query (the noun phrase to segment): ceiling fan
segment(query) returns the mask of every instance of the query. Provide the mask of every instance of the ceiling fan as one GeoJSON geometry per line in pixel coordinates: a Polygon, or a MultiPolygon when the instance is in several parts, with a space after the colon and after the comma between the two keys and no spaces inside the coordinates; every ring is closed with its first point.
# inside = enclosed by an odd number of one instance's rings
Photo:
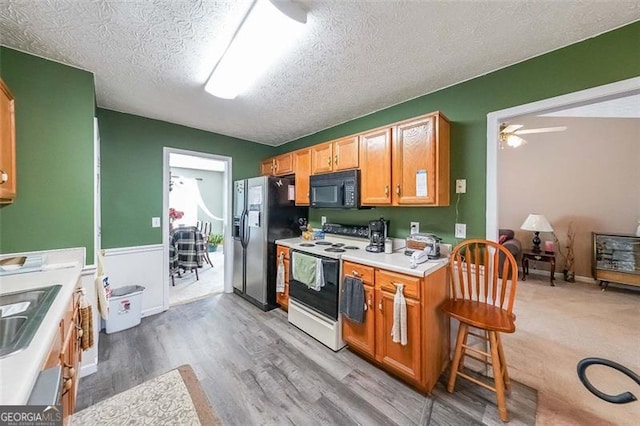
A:
{"type": "Polygon", "coordinates": [[[548,127],[544,128],[524,129],[520,130],[524,125],[514,124],[507,125],[505,122],[500,125],[500,130],[499,134],[500,138],[500,149],[503,149],[507,147],[516,148],[526,143],[527,141],[518,135],[540,133],[555,132],[567,130],[567,126],[548,127]]]}

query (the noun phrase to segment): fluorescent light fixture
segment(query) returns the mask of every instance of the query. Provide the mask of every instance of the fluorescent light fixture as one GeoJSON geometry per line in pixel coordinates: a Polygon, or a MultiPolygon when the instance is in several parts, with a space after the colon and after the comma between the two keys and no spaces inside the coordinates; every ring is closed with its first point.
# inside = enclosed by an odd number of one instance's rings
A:
{"type": "Polygon", "coordinates": [[[214,69],[205,86],[205,91],[217,97],[228,99],[233,99],[250,87],[279,56],[291,46],[301,32],[306,22],[306,12],[292,2],[279,0],[256,0],[222,58],[214,69]]]}

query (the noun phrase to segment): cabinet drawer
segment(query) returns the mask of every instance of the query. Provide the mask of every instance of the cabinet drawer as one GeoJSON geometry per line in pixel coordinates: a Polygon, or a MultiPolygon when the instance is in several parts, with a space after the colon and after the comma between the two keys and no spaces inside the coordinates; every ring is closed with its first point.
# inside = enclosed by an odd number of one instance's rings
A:
{"type": "Polygon", "coordinates": [[[370,285],[373,285],[374,279],[374,268],[354,263],[347,261],[343,261],[343,273],[345,276],[350,275],[362,279],[363,283],[370,285]]]}
{"type": "Polygon", "coordinates": [[[406,275],[384,270],[376,270],[375,277],[375,281],[376,287],[395,294],[397,284],[404,284],[404,289],[403,294],[407,297],[420,300],[421,278],[406,275]]]}
{"type": "Polygon", "coordinates": [[[289,258],[289,247],[282,246],[278,245],[280,246],[277,246],[276,259],[279,259],[281,253],[284,253],[284,259],[288,260],[289,258]]]}

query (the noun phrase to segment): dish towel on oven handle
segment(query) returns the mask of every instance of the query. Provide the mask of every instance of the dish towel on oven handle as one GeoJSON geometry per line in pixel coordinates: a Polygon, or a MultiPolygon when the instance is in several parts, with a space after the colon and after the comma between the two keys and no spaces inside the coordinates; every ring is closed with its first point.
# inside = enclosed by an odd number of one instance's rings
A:
{"type": "Polygon", "coordinates": [[[318,291],[325,285],[325,281],[323,271],[322,259],[294,251],[292,255],[292,279],[305,285],[310,289],[318,291]]]}
{"type": "Polygon", "coordinates": [[[276,292],[281,293],[285,291],[285,281],[284,258],[284,254],[285,253],[281,252],[278,261],[277,271],[276,284],[276,292]]]}
{"type": "Polygon", "coordinates": [[[403,294],[404,284],[396,284],[396,293],[394,299],[393,324],[391,332],[392,340],[395,343],[399,343],[405,347],[407,344],[407,323],[406,300],[403,294]]]}

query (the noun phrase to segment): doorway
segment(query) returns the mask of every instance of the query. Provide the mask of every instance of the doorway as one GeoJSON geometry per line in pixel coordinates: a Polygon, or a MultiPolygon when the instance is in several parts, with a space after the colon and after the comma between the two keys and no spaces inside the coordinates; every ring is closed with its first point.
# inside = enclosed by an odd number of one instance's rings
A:
{"type": "Polygon", "coordinates": [[[165,310],[174,305],[188,302],[217,293],[231,291],[231,273],[232,257],[231,245],[224,242],[230,241],[230,201],[231,158],[212,154],[164,147],[163,179],[163,215],[164,293],[163,302],[165,310]],[[189,240],[194,241],[197,254],[191,259],[198,267],[184,268],[184,262],[176,262],[177,258],[184,259],[184,253],[180,253],[184,246],[178,243],[185,240],[184,235],[190,235],[189,240]],[[173,268],[169,265],[173,261],[173,268]]]}

